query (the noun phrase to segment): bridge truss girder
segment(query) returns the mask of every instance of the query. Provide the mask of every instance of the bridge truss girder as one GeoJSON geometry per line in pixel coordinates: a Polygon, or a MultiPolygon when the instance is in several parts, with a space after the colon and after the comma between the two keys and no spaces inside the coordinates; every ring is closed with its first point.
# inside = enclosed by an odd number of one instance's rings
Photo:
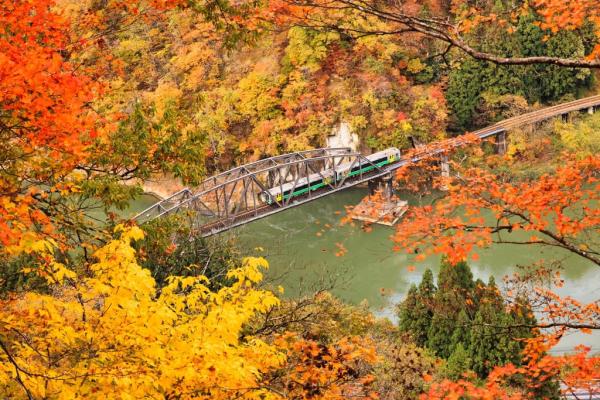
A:
{"type": "Polygon", "coordinates": [[[186,215],[196,232],[208,236],[291,207],[310,201],[322,196],[387,174],[386,170],[377,166],[361,154],[351,152],[347,149],[320,149],[313,151],[293,154],[260,161],[252,164],[236,168],[205,181],[204,188],[193,193],[188,189],[184,189],[168,199],[153,206],[139,214],[136,218],[138,222],[142,223],[148,220],[174,214],[186,215]],[[260,193],[272,188],[283,189],[284,185],[291,185],[292,191],[304,184],[307,177],[312,175],[314,179],[323,179],[324,186],[315,190],[310,190],[300,196],[277,199],[270,205],[264,203],[259,197],[260,193]],[[369,165],[371,170],[367,172],[360,172],[353,176],[345,176],[339,180],[331,178],[343,163],[350,170],[357,167],[361,170],[369,165]]]}

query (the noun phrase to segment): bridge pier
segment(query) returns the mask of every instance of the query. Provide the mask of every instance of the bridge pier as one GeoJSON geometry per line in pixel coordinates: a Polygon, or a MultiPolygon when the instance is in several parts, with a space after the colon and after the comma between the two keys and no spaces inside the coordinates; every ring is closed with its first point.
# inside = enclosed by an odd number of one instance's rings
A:
{"type": "Polygon", "coordinates": [[[496,141],[496,153],[500,155],[504,155],[505,154],[507,150],[506,131],[502,131],[497,134],[496,141]]]}
{"type": "Polygon", "coordinates": [[[587,111],[588,114],[593,115],[595,111],[595,107],[593,106],[592,106],[588,108],[587,111]]]}
{"type": "MultiPolygon", "coordinates": [[[[440,171],[442,178],[449,178],[450,176],[450,167],[449,160],[447,154],[443,154],[440,158],[440,171]]],[[[439,188],[443,191],[447,191],[447,186],[443,185],[439,188]]]]}
{"type": "Polygon", "coordinates": [[[450,177],[450,167],[448,157],[447,155],[443,155],[441,158],[441,163],[440,161],[441,167],[441,173],[442,177],[450,177]]]}
{"type": "Polygon", "coordinates": [[[369,195],[373,196],[378,192],[382,193],[382,194],[387,201],[393,197],[393,178],[392,173],[383,177],[368,181],[369,195]]]}
{"type": "Polygon", "coordinates": [[[350,213],[351,218],[370,224],[375,223],[389,226],[393,226],[408,209],[408,203],[398,198],[393,192],[393,175],[390,174],[383,177],[368,181],[369,193],[350,213]]]}

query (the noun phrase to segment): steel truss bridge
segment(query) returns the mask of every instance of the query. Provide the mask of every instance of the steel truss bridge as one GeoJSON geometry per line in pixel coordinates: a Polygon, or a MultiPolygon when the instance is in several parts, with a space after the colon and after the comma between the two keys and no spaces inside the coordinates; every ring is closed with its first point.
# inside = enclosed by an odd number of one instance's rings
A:
{"type": "MultiPolygon", "coordinates": [[[[401,159],[391,164],[379,167],[364,156],[347,148],[325,148],[282,155],[261,160],[237,167],[204,180],[199,186],[193,189],[185,188],[158,202],[135,216],[134,220],[139,224],[158,218],[175,214],[182,214],[188,217],[193,231],[204,236],[210,236],[307,202],[323,197],[365,182],[390,177],[395,170],[405,165],[442,153],[450,147],[461,146],[464,142],[458,137],[426,146],[426,150],[401,159]],[[274,204],[268,205],[259,199],[259,194],[268,189],[278,187],[283,188],[283,184],[291,184],[295,190],[310,175],[322,177],[326,185],[316,190],[310,190],[303,195],[280,200],[275,199],[274,204]],[[357,167],[362,171],[364,166],[369,171],[339,180],[324,178],[332,171],[342,164],[350,163],[350,169],[357,167]]],[[[508,119],[472,133],[482,139],[497,136],[496,144],[500,153],[506,149],[505,135],[508,130],[525,125],[530,125],[559,116],[565,116],[574,111],[587,111],[593,113],[596,108],[600,108],[600,95],[598,95],[546,108],[508,119]]]]}

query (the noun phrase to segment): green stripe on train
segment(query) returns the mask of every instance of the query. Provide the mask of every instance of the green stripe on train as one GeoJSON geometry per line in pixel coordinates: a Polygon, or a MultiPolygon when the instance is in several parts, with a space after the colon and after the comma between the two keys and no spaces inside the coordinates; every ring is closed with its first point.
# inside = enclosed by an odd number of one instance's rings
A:
{"type": "MultiPolygon", "coordinates": [[[[284,195],[282,199],[287,200],[288,198],[298,196],[306,193],[309,191],[313,191],[325,186],[326,185],[321,182],[312,186],[294,192],[290,195],[284,195]]],[[[357,175],[361,173],[368,172],[376,168],[374,167],[376,166],[370,165],[369,166],[361,169],[354,172],[350,172],[348,176],[351,177],[357,175]]],[[[388,160],[386,160],[376,164],[377,168],[383,166],[389,163],[388,160]]]]}

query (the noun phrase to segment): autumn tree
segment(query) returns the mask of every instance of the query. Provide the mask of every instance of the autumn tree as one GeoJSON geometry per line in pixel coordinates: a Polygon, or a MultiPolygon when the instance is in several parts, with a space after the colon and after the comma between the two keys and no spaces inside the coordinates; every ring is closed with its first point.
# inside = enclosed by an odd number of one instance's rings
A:
{"type": "Polygon", "coordinates": [[[264,259],[246,258],[239,267],[230,269],[227,274],[231,284],[212,291],[205,276],[171,276],[160,290],[148,271],[138,264],[131,242],[143,238],[141,229],[117,226],[118,237],[94,253],[95,261],[85,267],[86,273],[76,274],[52,259],[53,245],[48,241],[36,242],[27,250],[43,254],[48,262],[45,268],[31,271],[47,280],[53,291],[47,294],[31,292],[12,295],[2,300],[0,335],[0,392],[5,398],[45,399],[105,398],[119,395],[137,397],[151,396],[212,399],[221,398],[276,399],[307,396],[317,399],[343,399],[349,393],[368,398],[373,377],[368,373],[376,358],[373,348],[358,338],[346,337],[327,346],[289,334],[280,335],[270,344],[262,338],[248,334],[244,329],[257,315],[268,313],[279,301],[272,292],[256,288],[268,263],[264,259]]]}
{"type": "Polygon", "coordinates": [[[60,215],[56,206],[56,198],[76,191],[78,177],[71,174],[75,165],[85,159],[87,148],[99,132],[95,114],[87,105],[100,93],[101,87],[75,65],[64,60],[61,51],[69,45],[69,22],[51,10],[52,1],[28,2],[24,1],[10,2],[4,1],[0,6],[0,76],[0,132],[2,139],[0,185],[3,200],[0,206],[0,243],[4,246],[17,246],[42,235],[58,235],[57,226],[69,223],[69,215],[60,215]]]}
{"type": "Polygon", "coordinates": [[[476,246],[482,247],[493,242],[526,245],[544,245],[562,248],[595,264],[600,264],[593,237],[585,234],[598,228],[598,210],[592,206],[598,198],[595,175],[600,161],[597,156],[588,156],[578,159],[566,153],[564,165],[551,174],[545,174],[536,179],[521,181],[511,181],[508,175],[498,175],[482,168],[470,168],[457,177],[448,179],[448,195],[434,205],[414,209],[404,229],[398,230],[394,240],[411,252],[418,248],[423,254],[445,254],[451,262],[463,261],[476,246]],[[502,234],[524,230],[526,234],[522,239],[502,234]],[[462,212],[456,211],[459,204],[468,207],[462,212]],[[493,224],[486,216],[487,209],[493,219],[493,224]],[[426,231],[430,236],[423,236],[426,231]]]}
{"type": "Polygon", "coordinates": [[[198,183],[204,175],[205,134],[192,124],[189,114],[178,112],[180,98],[172,99],[164,89],[159,92],[161,101],[127,93],[124,78],[127,73],[141,74],[143,69],[134,70],[122,61],[146,46],[134,40],[114,48],[115,37],[125,38],[133,29],[150,30],[152,25],[166,24],[164,14],[182,2],[156,1],[124,2],[120,1],[94,2],[49,1],[34,2],[4,2],[1,9],[3,32],[1,39],[2,72],[1,129],[4,147],[0,183],[4,200],[0,217],[3,264],[15,263],[10,248],[41,237],[51,237],[58,241],[60,257],[65,259],[90,254],[87,248],[73,253],[68,250],[85,242],[89,245],[109,236],[103,230],[108,218],[116,217],[115,210],[126,208],[131,200],[142,192],[141,182],[158,174],[170,174],[186,183],[198,183]]]}
{"type": "MultiPolygon", "coordinates": [[[[148,271],[138,265],[129,241],[141,238],[142,234],[138,228],[123,231],[120,237],[95,253],[96,262],[88,267],[89,275],[77,275],[58,265],[49,266],[45,276],[56,288],[56,295],[29,293],[4,299],[1,331],[2,355],[2,394],[12,398],[103,398],[121,393],[131,396],[146,396],[152,393],[169,397],[177,393],[193,396],[205,393],[208,398],[226,397],[235,392],[245,395],[256,387],[257,373],[279,365],[283,359],[274,348],[257,339],[239,342],[241,325],[257,312],[263,312],[278,302],[271,293],[250,288],[261,278],[259,268],[266,265],[264,260],[246,260],[244,266],[229,273],[236,283],[217,292],[207,290],[203,277],[172,278],[157,297],[155,284],[148,271]],[[215,322],[226,316],[229,325],[215,322]],[[243,363],[250,368],[235,368],[243,363]],[[251,366],[252,358],[258,363],[251,366]]],[[[52,244],[42,242],[37,247],[51,258],[52,244]]]]}

